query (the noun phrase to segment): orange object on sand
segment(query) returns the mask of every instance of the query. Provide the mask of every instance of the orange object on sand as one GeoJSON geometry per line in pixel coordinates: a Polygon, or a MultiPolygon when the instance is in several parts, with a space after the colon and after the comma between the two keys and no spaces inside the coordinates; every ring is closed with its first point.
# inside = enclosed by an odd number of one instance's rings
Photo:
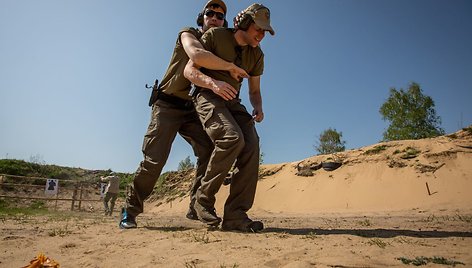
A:
{"type": "Polygon", "coordinates": [[[40,268],[47,267],[58,268],[61,266],[57,262],[47,257],[42,253],[39,253],[35,259],[31,260],[29,265],[22,267],[23,268],[40,268]]]}

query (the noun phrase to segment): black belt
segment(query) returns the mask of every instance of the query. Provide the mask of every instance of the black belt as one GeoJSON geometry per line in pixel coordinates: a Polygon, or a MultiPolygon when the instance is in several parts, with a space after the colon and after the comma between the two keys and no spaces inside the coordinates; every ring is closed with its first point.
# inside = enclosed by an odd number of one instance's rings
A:
{"type": "Polygon", "coordinates": [[[185,100],[178,97],[166,94],[162,92],[159,92],[158,99],[159,99],[166,102],[171,104],[181,109],[189,110],[193,109],[193,104],[191,100],[185,100]]]}

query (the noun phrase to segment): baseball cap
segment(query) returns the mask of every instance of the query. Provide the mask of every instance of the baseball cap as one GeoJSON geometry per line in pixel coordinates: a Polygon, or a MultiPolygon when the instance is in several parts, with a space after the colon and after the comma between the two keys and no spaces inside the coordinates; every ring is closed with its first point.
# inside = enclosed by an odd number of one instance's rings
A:
{"type": "Polygon", "coordinates": [[[254,3],[245,10],[245,13],[249,14],[252,18],[257,26],[258,26],[262,29],[268,31],[273,35],[276,33],[270,24],[270,11],[268,8],[261,4],[254,3]]]}
{"type": "Polygon", "coordinates": [[[225,1],[219,0],[211,0],[207,2],[204,8],[205,9],[215,4],[221,7],[226,15],[227,11],[227,8],[225,3],[223,2],[225,1]]]}

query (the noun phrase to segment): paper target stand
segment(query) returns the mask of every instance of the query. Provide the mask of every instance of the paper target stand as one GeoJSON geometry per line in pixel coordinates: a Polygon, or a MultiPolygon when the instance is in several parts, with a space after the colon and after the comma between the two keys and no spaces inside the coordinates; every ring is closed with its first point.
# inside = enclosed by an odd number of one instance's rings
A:
{"type": "Polygon", "coordinates": [[[82,181],[47,178],[21,176],[4,174],[0,174],[0,198],[4,198],[30,200],[42,200],[50,202],[54,202],[54,209],[57,209],[58,202],[71,202],[70,210],[72,211],[77,209],[80,211],[82,206],[82,202],[101,202],[102,200],[100,194],[100,184],[82,181]]]}

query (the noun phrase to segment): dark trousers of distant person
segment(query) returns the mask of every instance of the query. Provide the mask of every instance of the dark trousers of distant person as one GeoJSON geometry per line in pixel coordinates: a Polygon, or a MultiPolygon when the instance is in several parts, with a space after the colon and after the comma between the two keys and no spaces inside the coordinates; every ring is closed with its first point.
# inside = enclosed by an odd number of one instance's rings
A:
{"type": "Polygon", "coordinates": [[[165,101],[159,99],[152,107],[152,113],[151,120],[144,138],[142,149],[144,157],[137,170],[132,184],[127,194],[126,205],[126,210],[129,215],[136,216],[144,211],[144,202],[152,192],[154,187],[169,156],[172,144],[178,132],[190,145],[191,145],[197,158],[196,176],[193,182],[190,194],[190,208],[194,206],[196,190],[200,187],[201,179],[205,172],[213,148],[213,144],[203,129],[194,108],[183,109],[165,101]]]}
{"type": "Polygon", "coordinates": [[[223,224],[239,224],[245,222],[248,217],[247,212],[252,206],[254,201],[258,177],[259,163],[259,137],[255,128],[255,124],[252,117],[237,98],[227,102],[209,90],[201,90],[193,100],[198,114],[206,132],[213,142],[215,147],[211,156],[206,173],[201,182],[201,186],[197,191],[197,202],[204,207],[213,209],[216,200],[215,196],[234,162],[239,171],[235,173],[231,180],[229,196],[225,202],[223,224]]]}

